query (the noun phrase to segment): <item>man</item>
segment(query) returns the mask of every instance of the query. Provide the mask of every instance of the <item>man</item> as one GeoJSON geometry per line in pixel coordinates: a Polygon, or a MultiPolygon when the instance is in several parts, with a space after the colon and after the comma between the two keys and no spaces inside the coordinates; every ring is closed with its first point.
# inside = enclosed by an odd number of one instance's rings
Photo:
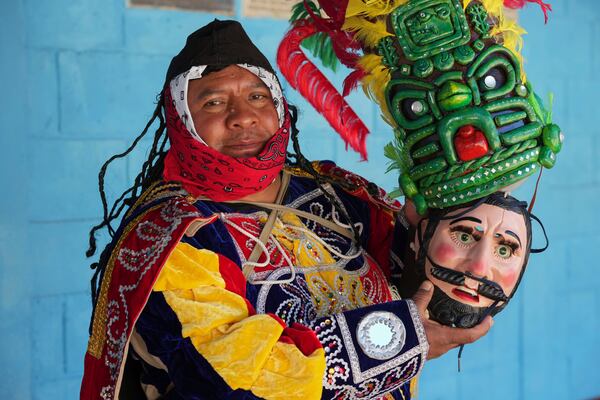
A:
{"type": "Polygon", "coordinates": [[[367,181],[329,163],[307,163],[295,143],[297,164],[284,168],[288,138],[295,135],[295,111],[287,106],[272,67],[251,42],[237,21],[215,21],[190,35],[183,50],[172,60],[157,109],[143,135],[156,117],[161,121],[148,161],[134,184],[91,233],[91,255],[94,250],[93,232],[114,220],[127,203],[131,205],[96,267],[99,286],[93,285],[94,312],[81,392],[82,399],[116,399],[131,379],[138,379],[147,398],[181,399],[216,398],[411,398],[411,384],[427,358],[435,358],[460,344],[471,342],[485,334],[491,325],[491,317],[472,329],[447,328],[428,320],[424,313],[432,291],[427,281],[411,300],[397,300],[387,282],[391,264],[390,255],[398,206],[367,181]],[[165,126],[170,144],[168,152],[163,151],[165,126]],[[126,360],[139,369],[124,374],[126,360]]]}

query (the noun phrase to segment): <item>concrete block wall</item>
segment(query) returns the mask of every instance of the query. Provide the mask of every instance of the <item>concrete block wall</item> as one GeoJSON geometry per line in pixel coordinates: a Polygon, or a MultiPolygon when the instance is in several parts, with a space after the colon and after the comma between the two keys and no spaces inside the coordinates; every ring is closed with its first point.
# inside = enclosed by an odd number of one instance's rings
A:
{"type": "MultiPolygon", "coordinates": [[[[192,12],[128,7],[126,0],[17,0],[0,2],[0,77],[4,91],[0,116],[0,181],[3,189],[0,198],[0,352],[5,370],[0,379],[0,399],[77,399],[89,317],[89,261],[84,258],[89,227],[98,222],[100,212],[96,172],[107,157],[125,149],[149,119],[169,61],[191,31],[219,16],[192,12]]],[[[566,134],[566,143],[556,168],[543,174],[535,212],[543,220],[551,238],[550,251],[532,257],[522,288],[486,338],[464,349],[461,373],[456,372],[456,351],[428,363],[421,378],[420,395],[422,399],[456,399],[475,396],[488,399],[589,399],[600,395],[600,373],[596,365],[600,355],[600,275],[597,270],[600,248],[598,199],[600,192],[600,150],[597,97],[600,90],[600,2],[593,0],[553,0],[554,11],[546,27],[539,10],[532,6],[521,15],[522,22],[529,31],[525,46],[528,74],[538,93],[555,92],[554,117],[566,134]]],[[[394,175],[383,175],[386,165],[381,149],[391,138],[390,129],[380,120],[377,108],[357,92],[349,100],[372,130],[368,140],[369,162],[360,162],[357,155],[348,151],[319,115],[294,92],[287,88],[288,99],[301,107],[301,142],[308,157],[315,159],[331,159],[391,190],[396,184],[394,175]]],[[[273,62],[278,42],[287,28],[286,22],[263,19],[245,19],[238,15],[254,40],[273,62]]],[[[108,175],[109,195],[118,194],[135,175],[147,151],[148,141],[127,160],[117,162],[108,175]]],[[[531,182],[517,193],[522,199],[530,199],[533,189],[531,182]]],[[[343,74],[327,74],[340,87],[343,74]]],[[[535,242],[544,242],[538,229],[535,242]]]]}

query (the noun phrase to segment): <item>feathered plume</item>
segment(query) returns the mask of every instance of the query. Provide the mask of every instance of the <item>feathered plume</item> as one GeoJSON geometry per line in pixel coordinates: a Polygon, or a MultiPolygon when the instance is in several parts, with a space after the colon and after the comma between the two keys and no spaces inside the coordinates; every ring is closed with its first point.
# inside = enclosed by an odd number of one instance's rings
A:
{"type": "Polygon", "coordinates": [[[546,24],[548,21],[548,12],[552,11],[551,4],[545,3],[541,0],[504,0],[504,5],[509,8],[515,9],[519,9],[525,6],[526,2],[537,3],[541,8],[544,14],[546,24]]]}
{"type": "Polygon", "coordinates": [[[277,54],[277,63],[282,73],[291,85],[295,89],[320,113],[324,116],[331,125],[340,135],[344,141],[360,154],[363,159],[367,160],[366,143],[366,137],[368,129],[348,104],[343,97],[316,66],[308,59],[300,47],[302,40],[315,34],[318,30],[313,21],[306,20],[298,22],[285,36],[280,44],[277,54]]]}

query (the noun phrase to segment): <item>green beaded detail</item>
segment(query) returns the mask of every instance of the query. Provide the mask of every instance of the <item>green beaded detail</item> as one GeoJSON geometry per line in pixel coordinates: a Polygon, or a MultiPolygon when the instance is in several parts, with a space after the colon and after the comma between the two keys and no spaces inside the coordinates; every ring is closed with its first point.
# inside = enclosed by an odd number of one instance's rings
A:
{"type": "Polygon", "coordinates": [[[428,156],[437,153],[440,149],[440,147],[435,143],[430,143],[416,150],[412,153],[412,157],[415,158],[420,158],[428,156]]]}
{"type": "Polygon", "coordinates": [[[409,2],[395,9],[390,15],[392,27],[398,39],[404,55],[408,60],[413,61],[432,56],[468,43],[471,38],[471,34],[466,16],[464,12],[461,0],[421,0],[409,2]]]}
{"type": "Polygon", "coordinates": [[[400,68],[400,73],[405,76],[409,76],[411,73],[411,66],[407,64],[403,64],[400,68]]]}
{"type": "Polygon", "coordinates": [[[459,64],[463,65],[467,65],[473,61],[475,57],[475,53],[471,47],[467,45],[456,48],[453,52],[454,58],[459,64]]]}
{"type": "Polygon", "coordinates": [[[417,181],[426,176],[432,175],[437,173],[445,169],[448,165],[446,161],[443,157],[438,157],[434,159],[426,162],[426,163],[413,167],[410,172],[410,176],[413,181],[417,181]]]}
{"type": "Polygon", "coordinates": [[[502,126],[511,124],[520,120],[524,120],[527,116],[527,113],[523,111],[518,111],[516,112],[511,112],[506,114],[502,114],[495,117],[494,116],[494,120],[497,126],[502,126]]]}
{"type": "Polygon", "coordinates": [[[404,194],[410,198],[414,197],[417,193],[418,195],[418,190],[413,180],[406,174],[401,174],[399,178],[399,184],[404,194]]]}
{"type": "Polygon", "coordinates": [[[522,180],[536,172],[538,168],[537,163],[533,162],[525,165],[517,169],[494,180],[477,187],[471,188],[427,201],[429,207],[436,208],[443,208],[463,204],[488,195],[497,191],[502,188],[522,180]]]}
{"type": "Polygon", "coordinates": [[[516,94],[521,97],[527,97],[529,93],[526,86],[522,84],[518,85],[517,85],[515,89],[516,94]]]}
{"type": "Polygon", "coordinates": [[[556,161],[556,157],[555,153],[553,153],[551,149],[545,146],[543,146],[541,150],[539,160],[541,165],[546,168],[549,169],[553,167],[556,161]]]}
{"type": "Polygon", "coordinates": [[[443,71],[447,71],[451,69],[454,65],[454,59],[453,55],[449,52],[443,52],[433,57],[433,61],[434,67],[438,70],[443,71]]]}
{"type": "Polygon", "coordinates": [[[539,147],[535,149],[516,154],[509,158],[495,163],[491,163],[486,166],[478,166],[472,173],[466,174],[433,186],[426,189],[422,192],[426,199],[430,199],[444,195],[462,191],[469,188],[479,186],[487,183],[522,166],[537,161],[540,152],[539,147]]]}
{"type": "Polygon", "coordinates": [[[413,72],[416,77],[423,78],[427,77],[432,74],[434,70],[434,66],[432,61],[427,58],[417,60],[414,65],[414,70],[413,72]]]}
{"type": "Polygon", "coordinates": [[[418,194],[411,198],[413,202],[417,211],[420,215],[425,215],[427,210],[427,203],[425,199],[421,194],[418,194]]]}
{"type": "Polygon", "coordinates": [[[384,65],[393,70],[397,69],[399,66],[399,56],[394,45],[394,41],[393,38],[388,36],[380,40],[378,44],[378,53],[382,56],[384,65]]]}
{"type": "Polygon", "coordinates": [[[559,153],[562,147],[562,143],[561,134],[560,128],[555,124],[551,124],[544,127],[542,132],[543,140],[544,145],[546,146],[555,153],[559,153]]]}
{"type": "Polygon", "coordinates": [[[538,117],[530,103],[526,99],[522,98],[504,98],[487,104],[483,107],[487,112],[493,113],[501,111],[521,109],[527,113],[527,118],[531,121],[538,121],[538,117]]]}
{"type": "Polygon", "coordinates": [[[542,125],[539,121],[535,121],[530,123],[505,133],[501,136],[501,140],[504,145],[512,145],[520,143],[524,141],[536,138],[540,136],[542,132],[542,125]]]}
{"type": "Polygon", "coordinates": [[[488,17],[487,11],[483,5],[479,3],[471,3],[466,9],[466,13],[469,19],[474,30],[484,39],[489,38],[490,30],[490,26],[487,21],[488,17]]]}
{"type": "MultiPolygon", "coordinates": [[[[516,154],[522,153],[537,146],[537,141],[531,140],[526,142],[506,148],[500,150],[491,155],[484,156],[484,157],[461,164],[452,165],[448,170],[428,177],[422,180],[418,185],[424,190],[435,184],[448,181],[457,177],[460,177],[471,171],[481,167],[493,164],[506,159],[516,154]]],[[[524,153],[525,157],[527,158],[528,154],[524,153]]],[[[532,157],[530,153],[528,157],[532,157]]]]}
{"type": "Polygon", "coordinates": [[[485,48],[485,44],[482,40],[478,39],[473,43],[473,47],[475,51],[480,52],[485,48]]]}

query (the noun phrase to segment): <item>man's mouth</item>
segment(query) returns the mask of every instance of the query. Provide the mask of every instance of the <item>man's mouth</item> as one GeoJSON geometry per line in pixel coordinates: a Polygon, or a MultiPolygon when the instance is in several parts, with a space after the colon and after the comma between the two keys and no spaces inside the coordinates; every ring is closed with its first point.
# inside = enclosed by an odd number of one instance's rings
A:
{"type": "Polygon", "coordinates": [[[453,289],[452,292],[455,296],[467,302],[475,303],[479,303],[479,298],[478,294],[474,291],[463,286],[463,287],[458,288],[458,287],[453,289]]]}
{"type": "Polygon", "coordinates": [[[225,145],[224,149],[227,154],[233,155],[237,157],[252,157],[258,155],[264,147],[265,143],[266,142],[260,141],[247,142],[241,141],[230,144],[225,145]]]}

